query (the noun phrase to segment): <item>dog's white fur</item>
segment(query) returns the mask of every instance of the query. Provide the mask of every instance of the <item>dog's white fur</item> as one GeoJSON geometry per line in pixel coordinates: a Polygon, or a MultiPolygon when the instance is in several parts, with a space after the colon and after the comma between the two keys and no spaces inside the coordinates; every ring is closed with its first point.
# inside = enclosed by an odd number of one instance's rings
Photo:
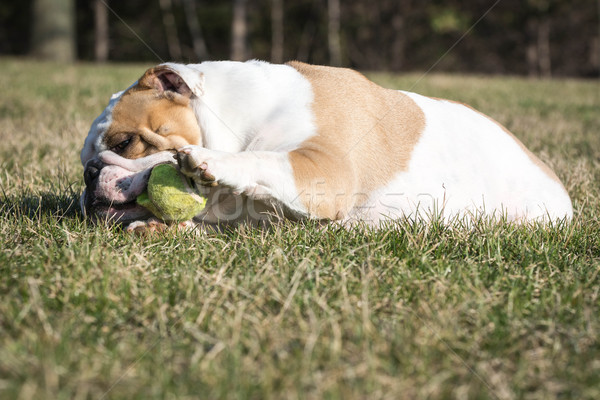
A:
{"type": "Polygon", "coordinates": [[[444,216],[451,216],[479,212],[504,214],[511,221],[572,218],[572,207],[570,199],[560,182],[547,174],[502,127],[483,115],[463,105],[447,101],[431,99],[417,94],[407,93],[425,113],[426,127],[412,155],[408,171],[400,173],[381,191],[374,203],[380,205],[371,211],[398,215],[395,209],[406,215],[415,212],[417,207],[428,209],[441,206],[444,216]],[[402,193],[402,196],[389,196],[394,193],[402,193]]]}
{"type": "MultiPolygon", "coordinates": [[[[351,208],[338,217],[343,224],[361,221],[377,227],[384,220],[406,217],[426,217],[436,213],[445,218],[468,216],[480,214],[503,216],[515,221],[571,219],[572,215],[571,201],[563,186],[553,173],[523,147],[515,138],[496,122],[464,105],[401,91],[420,109],[424,118],[424,125],[414,147],[408,149],[408,167],[393,173],[391,179],[367,193],[339,193],[343,198],[360,197],[351,208]]],[[[190,104],[197,118],[202,134],[197,144],[186,146],[180,150],[190,168],[183,168],[185,173],[200,180],[200,173],[212,175],[221,187],[231,188],[232,193],[270,206],[275,205],[297,217],[319,218],[311,202],[319,201],[317,193],[324,177],[315,175],[310,183],[312,196],[308,200],[303,195],[308,189],[297,181],[298,166],[292,163],[290,152],[303,146],[309,139],[321,134],[320,119],[314,116],[320,111],[314,97],[316,81],[312,81],[291,65],[276,65],[252,60],[246,63],[228,62],[208,62],[190,65],[168,63],[164,66],[182,79],[190,93],[190,104]]],[[[108,107],[92,126],[80,156],[83,164],[102,154],[105,159],[109,151],[102,139],[112,121],[111,112],[123,92],[113,96],[108,107]]],[[[218,197],[219,187],[209,191],[208,207],[198,219],[215,224],[224,217],[216,209],[222,205],[218,197]]],[[[388,113],[402,112],[401,103],[398,109],[382,108],[376,118],[383,119],[388,113]]],[[[339,102],[353,108],[356,101],[340,97],[339,102]]],[[[248,212],[244,212],[229,219],[248,219],[248,212]]],[[[358,170],[369,170],[369,164],[352,166],[358,170]]],[[[339,136],[331,141],[344,140],[344,132],[339,132],[339,136]]],[[[388,146],[409,146],[400,141],[388,146]]],[[[381,154],[388,153],[390,148],[379,148],[381,154]]],[[[359,108],[348,112],[359,113],[365,112],[359,108]]],[[[142,165],[145,161],[141,159],[134,162],[142,165]]],[[[346,147],[355,152],[352,143],[346,147]]],[[[365,130],[364,137],[373,133],[365,130]]]]}

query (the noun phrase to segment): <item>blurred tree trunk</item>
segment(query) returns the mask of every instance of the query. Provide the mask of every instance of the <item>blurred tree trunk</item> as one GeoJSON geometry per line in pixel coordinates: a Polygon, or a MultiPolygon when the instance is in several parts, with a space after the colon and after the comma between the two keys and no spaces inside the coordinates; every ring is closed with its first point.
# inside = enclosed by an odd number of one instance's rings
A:
{"type": "Polygon", "coordinates": [[[208,60],[209,56],[200,25],[198,21],[198,17],[196,5],[196,0],[183,0],[184,11],[192,39],[193,47],[195,56],[198,61],[208,60]]]}
{"type": "Polygon", "coordinates": [[[551,77],[551,56],[550,35],[552,14],[556,11],[556,0],[527,0],[524,5],[527,13],[527,34],[528,38],[527,51],[527,56],[528,72],[529,76],[534,76],[551,77]]]}
{"type": "Polygon", "coordinates": [[[550,39],[550,19],[546,16],[538,23],[537,36],[538,55],[539,59],[538,62],[540,73],[542,77],[551,77],[551,62],[550,39]]]}
{"type": "Polygon", "coordinates": [[[284,19],[283,0],[271,0],[272,7],[271,11],[272,31],[271,56],[271,61],[275,63],[282,63],[284,59],[284,26],[283,28],[284,19]]]}
{"type": "Polygon", "coordinates": [[[589,55],[589,65],[590,63],[592,73],[599,77],[600,77],[600,31],[599,35],[591,38],[590,48],[589,55]]]}
{"type": "Polygon", "coordinates": [[[594,61],[591,63],[597,67],[598,77],[600,77],[600,0],[597,0],[597,5],[598,27],[598,38],[592,40],[592,45],[591,56],[594,61]]]}
{"type": "Polygon", "coordinates": [[[74,0],[34,0],[33,5],[32,35],[31,48],[31,54],[36,57],[58,61],[66,62],[70,62],[74,61],[76,57],[75,30],[75,9],[74,0]]]}
{"type": "Polygon", "coordinates": [[[231,58],[232,60],[241,61],[246,60],[247,56],[247,50],[246,46],[247,38],[246,4],[246,0],[233,0],[233,10],[232,33],[231,58]]]}
{"type": "Polygon", "coordinates": [[[317,27],[313,20],[309,19],[304,25],[300,38],[298,42],[298,48],[296,54],[296,58],[298,61],[309,62],[310,50],[314,42],[315,35],[317,27]]]}
{"type": "Polygon", "coordinates": [[[94,0],[95,26],[95,60],[98,62],[105,62],[108,60],[109,50],[109,34],[108,15],[107,0],[94,0]]]}
{"type": "Polygon", "coordinates": [[[550,19],[546,16],[541,17],[532,17],[527,23],[528,39],[528,43],[526,52],[528,69],[528,75],[533,77],[538,76],[547,77],[551,77],[551,62],[550,39],[550,19]]]}
{"type": "Polygon", "coordinates": [[[178,61],[182,59],[182,54],[179,40],[177,32],[176,24],[173,12],[172,0],[159,0],[159,4],[161,9],[163,22],[164,27],[167,40],[167,43],[169,54],[172,60],[178,61]]]}
{"type": "Polygon", "coordinates": [[[537,22],[532,19],[528,19],[526,28],[527,36],[527,46],[526,50],[527,68],[528,74],[530,77],[534,77],[538,76],[538,61],[537,63],[538,57],[537,41],[534,40],[536,29],[537,31],[537,22]]]}
{"type": "Polygon", "coordinates": [[[410,14],[411,10],[411,0],[392,0],[392,9],[394,13],[392,19],[393,39],[391,43],[391,67],[393,71],[398,71],[404,68],[406,60],[405,57],[407,37],[409,36],[406,31],[406,27],[405,16],[410,14]]]}
{"type": "Polygon", "coordinates": [[[598,23],[597,28],[597,32],[598,36],[592,37],[591,41],[590,56],[590,61],[595,73],[599,74],[596,76],[600,77],[600,0],[597,0],[597,21],[598,23]]]}
{"type": "Polygon", "coordinates": [[[329,50],[330,64],[334,66],[340,66],[342,62],[341,50],[340,31],[341,9],[339,0],[328,0],[328,46],[329,50]]]}
{"type": "Polygon", "coordinates": [[[403,68],[405,60],[405,39],[404,28],[405,24],[403,14],[398,13],[392,17],[392,26],[394,33],[393,40],[391,44],[391,66],[392,70],[397,71],[401,70],[403,68]]]}
{"type": "Polygon", "coordinates": [[[246,42],[248,33],[248,29],[246,19],[246,0],[233,0],[233,20],[231,24],[231,59],[237,61],[244,61],[247,57],[246,42]]]}

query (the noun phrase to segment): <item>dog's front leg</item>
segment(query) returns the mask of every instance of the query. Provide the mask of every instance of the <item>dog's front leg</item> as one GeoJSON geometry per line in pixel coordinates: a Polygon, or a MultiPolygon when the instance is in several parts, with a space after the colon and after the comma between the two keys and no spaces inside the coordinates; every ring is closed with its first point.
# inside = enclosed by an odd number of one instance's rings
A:
{"type": "Polygon", "coordinates": [[[295,184],[293,171],[290,162],[288,153],[267,151],[248,151],[237,153],[230,153],[211,150],[198,146],[191,145],[179,149],[176,157],[182,172],[205,185],[221,185],[231,188],[234,193],[241,194],[259,200],[280,202],[290,210],[301,215],[306,215],[307,211],[301,201],[295,184]]]}

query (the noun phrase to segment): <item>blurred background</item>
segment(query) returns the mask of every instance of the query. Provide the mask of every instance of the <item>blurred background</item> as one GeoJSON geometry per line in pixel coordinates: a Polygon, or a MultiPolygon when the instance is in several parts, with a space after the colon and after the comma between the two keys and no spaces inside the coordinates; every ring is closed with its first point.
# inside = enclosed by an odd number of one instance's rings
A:
{"type": "Polygon", "coordinates": [[[433,65],[437,71],[496,74],[511,74],[546,77],[555,76],[600,77],[600,0],[296,0],[19,0],[0,3],[0,55],[18,55],[65,62],[84,61],[133,61],[156,62],[171,60],[186,62],[225,59],[243,60],[254,58],[278,62],[294,59],[319,64],[346,66],[363,70],[410,71],[428,71],[433,65]]]}

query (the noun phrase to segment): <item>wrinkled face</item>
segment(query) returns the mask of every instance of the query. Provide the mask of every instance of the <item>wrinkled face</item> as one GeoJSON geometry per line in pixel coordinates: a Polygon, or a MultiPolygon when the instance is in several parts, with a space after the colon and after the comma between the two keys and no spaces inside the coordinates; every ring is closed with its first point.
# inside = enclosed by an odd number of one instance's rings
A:
{"type": "Polygon", "coordinates": [[[200,138],[198,123],[187,98],[167,92],[159,94],[151,90],[130,90],[124,93],[112,111],[112,122],[104,135],[103,143],[106,148],[126,158],[135,159],[162,151],[174,150],[188,144],[197,143],[200,138]]]}
{"type": "MultiPolygon", "coordinates": [[[[177,70],[164,66],[160,66],[147,71],[137,83],[125,91],[114,96],[100,117],[93,123],[81,153],[86,189],[81,199],[81,207],[88,216],[104,219],[111,219],[126,222],[150,216],[147,211],[135,204],[136,197],[144,191],[152,168],[159,163],[174,162],[173,155],[177,149],[189,144],[202,144],[201,134],[198,121],[189,101],[194,94],[177,70]]],[[[186,67],[175,65],[176,69],[186,67]]]]}

